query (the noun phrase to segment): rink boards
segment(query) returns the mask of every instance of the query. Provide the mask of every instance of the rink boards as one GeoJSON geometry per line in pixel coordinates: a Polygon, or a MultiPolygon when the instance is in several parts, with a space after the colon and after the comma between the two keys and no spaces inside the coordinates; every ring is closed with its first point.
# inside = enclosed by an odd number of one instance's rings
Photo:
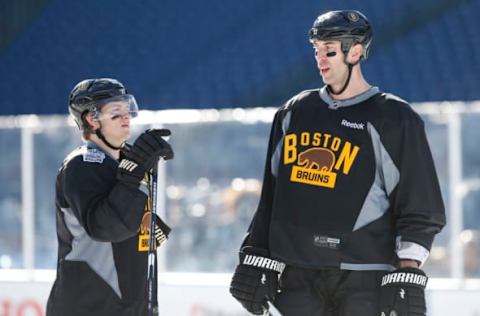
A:
{"type": "MultiPolygon", "coordinates": [[[[238,303],[232,299],[228,292],[229,274],[166,273],[161,276],[159,287],[159,294],[160,316],[234,316],[247,315],[238,303]]],[[[0,316],[45,316],[45,306],[54,277],[54,271],[37,271],[30,275],[17,271],[0,271],[0,316]]],[[[427,295],[427,299],[429,307],[429,316],[448,316],[452,315],[473,316],[480,316],[480,293],[479,280],[456,281],[451,279],[432,279],[429,284],[427,295]]]]}

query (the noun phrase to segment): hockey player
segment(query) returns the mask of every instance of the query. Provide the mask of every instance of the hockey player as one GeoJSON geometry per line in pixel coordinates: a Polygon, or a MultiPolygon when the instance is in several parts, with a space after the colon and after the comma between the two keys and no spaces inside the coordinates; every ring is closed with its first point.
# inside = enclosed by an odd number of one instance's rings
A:
{"type": "Polygon", "coordinates": [[[405,101],[368,84],[361,73],[360,62],[368,56],[372,37],[371,26],[363,14],[353,10],[327,12],[316,19],[309,33],[319,71],[325,84],[324,88],[304,91],[295,96],[276,112],[271,130],[260,202],[240,251],[240,260],[232,279],[230,292],[249,312],[259,315],[267,311],[269,300],[286,316],[379,316],[417,316],[426,314],[424,293],[427,277],[420,268],[427,258],[435,235],[445,226],[445,213],[437,177],[421,119],[405,101]]]}
{"type": "MultiPolygon", "coordinates": [[[[133,95],[129,94],[119,81],[107,78],[83,80],[73,88],[69,98],[69,111],[82,131],[86,144],[76,149],[67,156],[58,173],[56,181],[56,218],[59,247],[58,252],[57,275],[47,303],[47,316],[138,316],[147,314],[147,260],[151,214],[148,183],[149,172],[160,157],[166,160],[174,158],[170,145],[161,137],[170,135],[169,130],[148,130],[141,134],[131,147],[124,143],[131,137],[130,120],[137,115],[137,104],[133,95]]],[[[155,217],[155,233],[158,245],[167,237],[170,229],[159,217],[155,217]]],[[[154,289],[154,304],[157,310],[156,289],[154,289]]]]}

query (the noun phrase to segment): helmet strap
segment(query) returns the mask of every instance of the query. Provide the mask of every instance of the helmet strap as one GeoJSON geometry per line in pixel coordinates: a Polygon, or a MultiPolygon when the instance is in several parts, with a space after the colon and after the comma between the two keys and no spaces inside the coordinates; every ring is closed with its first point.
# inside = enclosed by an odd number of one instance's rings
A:
{"type": "Polygon", "coordinates": [[[330,94],[335,95],[339,95],[343,93],[346,89],[347,88],[350,81],[353,67],[356,63],[354,64],[347,63],[348,69],[348,74],[347,79],[345,83],[342,88],[339,92],[334,92],[331,86],[329,85],[327,85],[327,89],[330,94]]]}
{"type": "MultiPolygon", "coordinates": [[[[98,122],[100,126],[95,130],[92,128],[86,119],[86,115],[88,114],[87,110],[86,112],[82,114],[81,118],[83,123],[83,129],[90,133],[94,133],[99,139],[103,141],[105,145],[114,150],[119,150],[123,147],[125,143],[124,143],[119,147],[114,146],[109,142],[107,140],[101,131],[101,124],[98,120],[97,122],[98,122]]],[[[95,109],[91,111],[94,113],[94,117],[96,117],[98,113],[96,111],[96,107],[95,109]]]]}
{"type": "Polygon", "coordinates": [[[350,81],[353,67],[354,66],[360,62],[360,59],[356,62],[352,64],[347,61],[347,57],[350,50],[354,43],[354,41],[349,39],[345,39],[340,41],[341,43],[341,49],[344,55],[344,62],[348,67],[348,75],[344,85],[343,84],[342,90],[341,88],[339,92],[334,92],[331,86],[327,84],[327,89],[330,94],[335,95],[339,95],[343,93],[346,89],[347,88],[350,81]]]}
{"type": "Polygon", "coordinates": [[[105,137],[101,131],[101,125],[100,128],[96,129],[95,132],[95,133],[99,139],[100,139],[110,148],[114,150],[119,150],[123,148],[124,144],[123,142],[122,145],[118,147],[114,146],[109,142],[107,141],[105,137]]]}

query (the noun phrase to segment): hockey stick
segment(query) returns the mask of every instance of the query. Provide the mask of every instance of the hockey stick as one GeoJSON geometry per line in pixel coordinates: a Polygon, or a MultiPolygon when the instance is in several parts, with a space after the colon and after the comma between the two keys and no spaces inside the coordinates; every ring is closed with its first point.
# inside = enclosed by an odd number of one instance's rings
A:
{"type": "Polygon", "coordinates": [[[157,212],[157,187],[158,165],[158,160],[152,170],[150,177],[150,190],[151,212],[151,218],[149,236],[148,264],[147,281],[147,316],[159,316],[158,306],[154,306],[155,298],[154,299],[155,274],[156,252],[155,241],[156,243],[155,234],[155,220],[157,212]]]}

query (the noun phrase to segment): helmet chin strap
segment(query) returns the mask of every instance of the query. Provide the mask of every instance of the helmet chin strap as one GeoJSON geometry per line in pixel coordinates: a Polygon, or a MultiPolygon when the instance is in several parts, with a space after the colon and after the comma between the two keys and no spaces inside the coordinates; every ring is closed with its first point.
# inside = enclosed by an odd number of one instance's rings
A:
{"type": "Polygon", "coordinates": [[[121,147],[117,147],[108,142],[105,137],[101,131],[102,126],[99,120],[98,122],[99,126],[96,130],[94,130],[85,118],[86,114],[82,115],[82,120],[84,127],[85,130],[91,133],[93,132],[99,139],[103,141],[105,145],[114,150],[119,150],[123,148],[125,144],[125,142],[124,142],[119,146],[121,147]]]}
{"type": "Polygon", "coordinates": [[[346,81],[342,88],[339,92],[334,92],[334,91],[330,85],[327,85],[327,89],[330,94],[335,95],[339,95],[343,93],[346,89],[350,81],[351,77],[352,69],[354,65],[354,64],[347,63],[348,69],[348,76],[346,81]]]}
{"type": "MultiPolygon", "coordinates": [[[[352,63],[347,62],[347,57],[345,52],[344,54],[344,62],[347,66],[348,68],[348,75],[346,80],[342,88],[339,92],[334,92],[333,88],[329,85],[327,85],[327,89],[330,94],[335,95],[339,95],[343,93],[346,89],[347,88],[350,81],[353,67],[354,66],[360,62],[360,59],[356,62],[352,64],[352,63]]],[[[336,55],[336,52],[332,52],[329,54],[327,54],[327,57],[332,57],[336,55]]]]}
{"type": "Polygon", "coordinates": [[[100,139],[110,148],[114,150],[118,150],[122,149],[125,143],[122,143],[120,147],[117,147],[113,145],[109,142],[107,141],[105,137],[101,131],[101,127],[97,129],[96,128],[95,133],[99,139],[100,139]]]}

